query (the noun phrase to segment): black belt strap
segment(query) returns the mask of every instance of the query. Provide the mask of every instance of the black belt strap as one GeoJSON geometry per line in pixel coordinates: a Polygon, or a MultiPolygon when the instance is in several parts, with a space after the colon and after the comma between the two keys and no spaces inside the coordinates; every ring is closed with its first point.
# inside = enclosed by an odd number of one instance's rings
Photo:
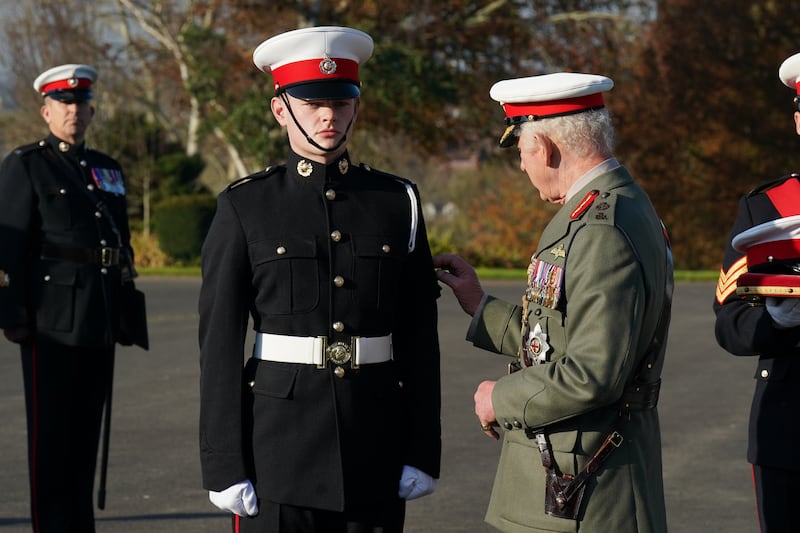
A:
{"type": "Polygon", "coordinates": [[[87,248],[56,245],[49,243],[43,243],[40,252],[41,257],[47,259],[58,259],[80,263],[95,265],[103,267],[116,266],[120,264],[120,249],[108,247],[96,248],[87,248]]]}

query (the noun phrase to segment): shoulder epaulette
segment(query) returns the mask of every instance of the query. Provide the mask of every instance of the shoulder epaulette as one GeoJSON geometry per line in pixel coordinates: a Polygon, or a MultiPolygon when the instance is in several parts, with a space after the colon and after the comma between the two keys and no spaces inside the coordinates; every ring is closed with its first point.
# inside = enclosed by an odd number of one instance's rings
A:
{"type": "Polygon", "coordinates": [[[285,170],[285,165],[275,165],[268,167],[264,170],[236,180],[228,185],[225,190],[228,191],[254,181],[262,179],[274,174],[280,170],[285,170]]]}
{"type": "Polygon", "coordinates": [[[370,165],[364,163],[360,163],[359,167],[363,170],[367,172],[391,179],[399,181],[405,184],[409,184],[413,185],[413,182],[411,180],[389,173],[372,168],[370,165]]]}
{"type": "Polygon", "coordinates": [[[765,192],[784,183],[790,179],[794,178],[796,179],[800,179],[800,174],[794,173],[790,173],[792,174],[785,175],[781,177],[764,183],[753,189],[749,192],[747,194],[748,197],[765,192]]]}
{"type": "Polygon", "coordinates": [[[615,209],[618,196],[611,192],[606,191],[604,192],[599,192],[585,212],[584,221],[588,223],[597,224],[603,224],[614,225],[615,215],[615,209]]]}
{"type": "Polygon", "coordinates": [[[47,147],[47,143],[45,140],[41,140],[34,143],[18,147],[13,151],[17,155],[24,155],[31,152],[41,150],[47,147]]]}

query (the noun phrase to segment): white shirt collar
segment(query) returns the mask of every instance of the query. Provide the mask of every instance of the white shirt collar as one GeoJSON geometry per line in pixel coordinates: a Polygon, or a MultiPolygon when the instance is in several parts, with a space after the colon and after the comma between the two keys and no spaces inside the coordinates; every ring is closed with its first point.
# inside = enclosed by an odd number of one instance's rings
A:
{"type": "Polygon", "coordinates": [[[621,166],[617,159],[615,157],[611,157],[600,163],[591,169],[575,181],[568,191],[565,200],[567,202],[576,194],[587,186],[594,179],[603,174],[611,171],[621,166]]]}

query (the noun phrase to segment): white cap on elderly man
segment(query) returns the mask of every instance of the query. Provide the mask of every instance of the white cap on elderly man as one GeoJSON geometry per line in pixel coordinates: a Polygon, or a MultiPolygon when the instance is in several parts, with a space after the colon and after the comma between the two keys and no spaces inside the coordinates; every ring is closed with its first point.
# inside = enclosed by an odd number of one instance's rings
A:
{"type": "Polygon", "coordinates": [[[797,53],[784,60],[779,69],[779,78],[785,85],[795,90],[797,94],[800,94],[800,53],[797,53]]]}
{"type": "Polygon", "coordinates": [[[731,243],[734,249],[745,254],[748,272],[740,275],[737,281],[737,295],[763,295],[800,297],[800,273],[794,269],[800,264],[800,215],[791,215],[759,224],[734,236],[731,243]]]}
{"type": "Polygon", "coordinates": [[[610,78],[600,75],[563,72],[550,74],[504,80],[495,83],[490,90],[490,97],[501,104],[506,114],[505,120],[507,127],[500,140],[500,146],[505,147],[512,146],[515,142],[514,134],[523,122],[563,116],[604,107],[602,92],[612,89],[614,84],[610,78]]]}
{"type": "Polygon", "coordinates": [[[303,99],[344,99],[357,97],[360,93],[359,65],[363,63],[371,56],[373,49],[373,40],[368,34],[352,28],[328,26],[298,29],[277,35],[261,43],[254,51],[253,61],[260,70],[273,74],[276,95],[284,91],[295,97],[303,99]]]}
{"type": "Polygon", "coordinates": [[[95,68],[84,64],[65,64],[50,68],[38,76],[33,83],[34,89],[42,95],[63,101],[70,101],[75,100],[82,101],[92,99],[91,85],[97,80],[97,72],[95,68]]]}

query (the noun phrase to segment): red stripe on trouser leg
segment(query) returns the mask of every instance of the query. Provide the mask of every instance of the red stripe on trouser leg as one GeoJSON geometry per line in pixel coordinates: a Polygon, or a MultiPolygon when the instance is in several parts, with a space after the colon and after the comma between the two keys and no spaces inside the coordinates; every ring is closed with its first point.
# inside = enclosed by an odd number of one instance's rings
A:
{"type": "Polygon", "coordinates": [[[32,405],[33,415],[32,413],[31,444],[31,463],[30,467],[32,514],[32,524],[34,533],[38,533],[40,531],[38,507],[37,481],[38,475],[37,469],[38,463],[38,430],[39,420],[38,403],[37,346],[34,340],[32,344],[31,355],[31,373],[32,405]]]}

